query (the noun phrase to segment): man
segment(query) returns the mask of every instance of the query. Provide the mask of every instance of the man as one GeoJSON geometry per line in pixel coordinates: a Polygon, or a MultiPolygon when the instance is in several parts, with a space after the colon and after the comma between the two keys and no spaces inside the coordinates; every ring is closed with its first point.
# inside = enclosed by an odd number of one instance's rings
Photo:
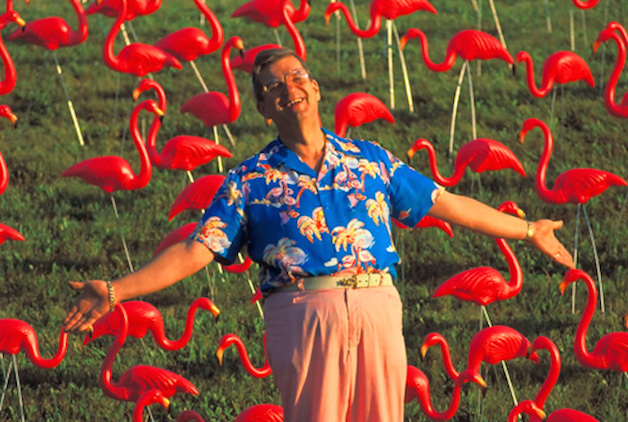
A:
{"type": "Polygon", "coordinates": [[[64,321],[66,331],[85,331],[117,302],[160,290],[196,272],[215,259],[229,264],[245,244],[251,257],[261,265],[262,273],[261,288],[265,295],[265,319],[268,357],[281,396],[286,421],[402,421],[406,368],[405,344],[403,338],[401,300],[392,282],[398,257],[392,241],[391,216],[412,227],[425,213],[487,235],[512,239],[524,239],[565,266],[575,267],[570,254],[553,234],[563,223],[544,219],[531,223],[499,212],[473,199],[448,193],[374,143],[341,139],[321,127],[318,105],[321,97],[320,88],[303,61],[289,50],[278,49],[259,52],[252,75],[258,110],[267,121],[273,121],[280,135],[258,154],[231,170],[190,240],[173,245],[136,272],[112,282],[94,280],[84,283],[70,282],[72,287],[83,293],[64,321]]]}

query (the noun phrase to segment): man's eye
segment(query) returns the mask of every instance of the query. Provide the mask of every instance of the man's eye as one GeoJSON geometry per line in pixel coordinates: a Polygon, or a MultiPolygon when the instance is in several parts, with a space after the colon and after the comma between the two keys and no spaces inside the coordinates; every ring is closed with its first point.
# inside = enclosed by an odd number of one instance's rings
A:
{"type": "Polygon", "coordinates": [[[269,85],[267,89],[270,91],[272,91],[276,90],[281,86],[281,82],[277,81],[269,85]]]}

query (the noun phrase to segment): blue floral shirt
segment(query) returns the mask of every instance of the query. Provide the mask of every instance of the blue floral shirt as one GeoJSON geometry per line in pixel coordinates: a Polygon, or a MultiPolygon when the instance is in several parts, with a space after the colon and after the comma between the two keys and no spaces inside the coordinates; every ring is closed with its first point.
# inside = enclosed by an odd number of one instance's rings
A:
{"type": "Polygon", "coordinates": [[[262,151],[231,170],[195,230],[190,237],[204,244],[226,263],[232,263],[243,246],[247,245],[250,258],[260,264],[261,274],[260,284],[263,292],[294,282],[303,277],[323,275],[339,275],[373,272],[388,272],[396,278],[395,264],[400,261],[393,242],[391,227],[391,216],[410,227],[414,227],[430,208],[439,189],[435,183],[400,161],[389,152],[373,142],[341,138],[322,128],[327,138],[324,161],[318,174],[277,138],[265,147],[262,151]]]}

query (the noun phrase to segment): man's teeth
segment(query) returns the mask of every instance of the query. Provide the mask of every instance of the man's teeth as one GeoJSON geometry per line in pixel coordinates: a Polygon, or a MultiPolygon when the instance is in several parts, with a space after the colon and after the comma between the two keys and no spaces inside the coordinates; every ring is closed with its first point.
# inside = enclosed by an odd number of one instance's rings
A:
{"type": "Polygon", "coordinates": [[[290,102],[287,103],[287,107],[291,107],[293,105],[302,101],[304,100],[300,98],[299,99],[295,99],[290,101],[290,102]]]}

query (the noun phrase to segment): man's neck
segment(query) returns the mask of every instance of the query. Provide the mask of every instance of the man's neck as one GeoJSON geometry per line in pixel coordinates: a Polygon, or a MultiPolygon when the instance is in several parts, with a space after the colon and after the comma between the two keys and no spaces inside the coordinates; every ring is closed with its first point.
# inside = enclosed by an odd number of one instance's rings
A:
{"type": "Polygon", "coordinates": [[[288,148],[294,152],[308,165],[317,172],[319,171],[323,161],[326,140],[326,136],[321,129],[319,121],[306,127],[300,126],[291,130],[284,129],[280,131],[279,135],[281,140],[288,148]]]}

